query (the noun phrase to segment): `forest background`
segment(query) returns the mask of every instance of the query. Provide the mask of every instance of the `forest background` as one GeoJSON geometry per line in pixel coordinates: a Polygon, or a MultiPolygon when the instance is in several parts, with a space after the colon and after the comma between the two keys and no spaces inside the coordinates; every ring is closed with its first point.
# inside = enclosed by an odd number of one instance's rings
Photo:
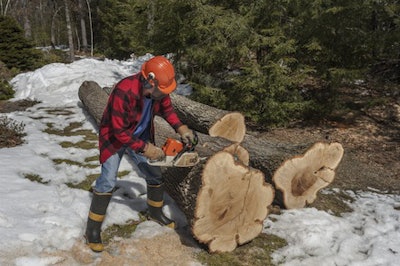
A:
{"type": "Polygon", "coordinates": [[[0,0],[0,58],[1,80],[0,99],[12,98],[13,92],[8,82],[14,75],[23,71],[31,70],[52,62],[70,62],[82,56],[90,56],[99,58],[122,59],[147,53],[172,55],[180,83],[189,83],[194,89],[191,98],[222,109],[240,111],[245,115],[249,124],[264,129],[271,126],[293,125],[297,123],[318,123],[327,119],[341,120],[345,114],[369,106],[385,104],[387,100],[399,97],[400,69],[400,1],[392,0],[336,0],[332,1],[310,0],[275,1],[199,0],[188,1],[173,0],[0,0]],[[379,90],[383,96],[369,101],[360,106],[354,98],[348,99],[342,95],[356,90],[360,85],[379,90]]]}

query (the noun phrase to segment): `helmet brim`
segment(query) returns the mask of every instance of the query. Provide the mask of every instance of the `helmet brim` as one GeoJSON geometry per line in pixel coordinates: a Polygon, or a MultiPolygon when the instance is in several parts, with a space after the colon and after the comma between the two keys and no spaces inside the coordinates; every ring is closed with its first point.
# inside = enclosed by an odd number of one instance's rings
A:
{"type": "Polygon", "coordinates": [[[165,94],[169,94],[173,92],[176,89],[177,85],[175,78],[170,85],[168,87],[164,88],[160,88],[160,87],[158,88],[161,92],[165,94]]]}

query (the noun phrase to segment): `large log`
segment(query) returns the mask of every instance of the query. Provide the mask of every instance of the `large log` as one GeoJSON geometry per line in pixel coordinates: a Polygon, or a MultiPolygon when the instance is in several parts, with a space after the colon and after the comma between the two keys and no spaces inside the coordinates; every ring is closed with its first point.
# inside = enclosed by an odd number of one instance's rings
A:
{"type": "MultiPolygon", "coordinates": [[[[168,194],[174,199],[185,214],[192,227],[193,234],[200,242],[207,243],[211,251],[228,251],[241,244],[254,238],[261,230],[261,221],[265,218],[267,206],[271,204],[274,193],[275,195],[274,203],[286,208],[296,208],[303,207],[315,200],[318,191],[332,182],[335,174],[335,169],[343,156],[343,149],[339,143],[317,143],[308,149],[304,146],[284,145],[275,142],[257,138],[245,132],[244,118],[238,113],[231,113],[188,100],[184,96],[172,96],[174,106],[183,122],[193,128],[199,130],[200,145],[196,148],[199,154],[204,160],[194,168],[165,168],[163,174],[168,194]],[[273,187],[268,183],[276,185],[275,193],[273,187]]],[[[88,109],[89,113],[98,121],[101,117],[104,106],[95,108],[86,104],[88,100],[80,97],[96,94],[102,97],[106,97],[103,90],[94,82],[84,82],[79,90],[80,99],[88,109]]],[[[166,138],[177,134],[161,119],[156,119],[157,144],[161,145],[166,138]]],[[[99,105],[103,104],[105,100],[99,100],[99,105]]]]}

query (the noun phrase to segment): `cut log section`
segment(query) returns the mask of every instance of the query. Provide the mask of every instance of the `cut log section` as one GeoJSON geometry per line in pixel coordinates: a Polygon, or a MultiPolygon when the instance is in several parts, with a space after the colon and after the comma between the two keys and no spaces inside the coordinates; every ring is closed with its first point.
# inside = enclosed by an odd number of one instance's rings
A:
{"type": "Polygon", "coordinates": [[[274,191],[271,185],[264,183],[264,175],[260,171],[249,168],[240,163],[236,162],[232,154],[225,152],[219,152],[210,158],[207,162],[202,173],[202,186],[197,198],[197,204],[195,212],[195,218],[192,229],[193,233],[199,241],[208,244],[211,252],[222,252],[234,250],[238,244],[240,245],[250,241],[261,233],[263,226],[263,222],[268,213],[268,206],[272,203],[274,196],[274,191]]]}
{"type": "Polygon", "coordinates": [[[315,143],[302,157],[295,157],[284,162],[276,171],[273,177],[273,181],[276,187],[282,194],[282,199],[284,206],[288,209],[297,208],[301,208],[313,202],[317,197],[317,192],[326,187],[332,182],[335,176],[335,170],[339,164],[343,156],[344,151],[340,143],[333,143],[329,144],[325,143],[315,143]]]}
{"type": "Polygon", "coordinates": [[[241,113],[235,112],[229,113],[224,115],[213,124],[210,128],[208,132],[211,137],[221,137],[234,142],[242,142],[246,133],[246,129],[244,116],[241,113]]]}
{"type": "Polygon", "coordinates": [[[169,189],[170,193],[185,214],[191,227],[194,236],[199,242],[207,244],[210,252],[223,252],[232,251],[239,245],[249,242],[261,233],[264,220],[268,213],[268,209],[274,198],[274,190],[272,185],[266,183],[262,172],[248,167],[236,160],[230,152],[220,151],[212,156],[200,166],[197,166],[183,175],[181,175],[186,169],[169,168],[169,174],[164,175],[165,182],[169,189]]]}

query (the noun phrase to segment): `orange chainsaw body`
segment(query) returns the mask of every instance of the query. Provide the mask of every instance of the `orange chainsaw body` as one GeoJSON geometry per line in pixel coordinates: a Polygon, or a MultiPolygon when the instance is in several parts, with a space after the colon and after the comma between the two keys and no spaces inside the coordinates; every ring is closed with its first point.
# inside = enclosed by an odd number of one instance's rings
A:
{"type": "Polygon", "coordinates": [[[182,151],[184,147],[184,144],[180,141],[172,138],[168,138],[165,143],[162,147],[162,149],[166,156],[173,156],[175,157],[178,153],[182,151]]]}
{"type": "Polygon", "coordinates": [[[189,151],[184,151],[185,147],[183,142],[172,138],[167,138],[166,142],[161,148],[165,154],[165,158],[160,161],[152,161],[148,160],[149,164],[154,166],[175,167],[191,167],[197,164],[200,160],[197,152],[189,151]]]}

